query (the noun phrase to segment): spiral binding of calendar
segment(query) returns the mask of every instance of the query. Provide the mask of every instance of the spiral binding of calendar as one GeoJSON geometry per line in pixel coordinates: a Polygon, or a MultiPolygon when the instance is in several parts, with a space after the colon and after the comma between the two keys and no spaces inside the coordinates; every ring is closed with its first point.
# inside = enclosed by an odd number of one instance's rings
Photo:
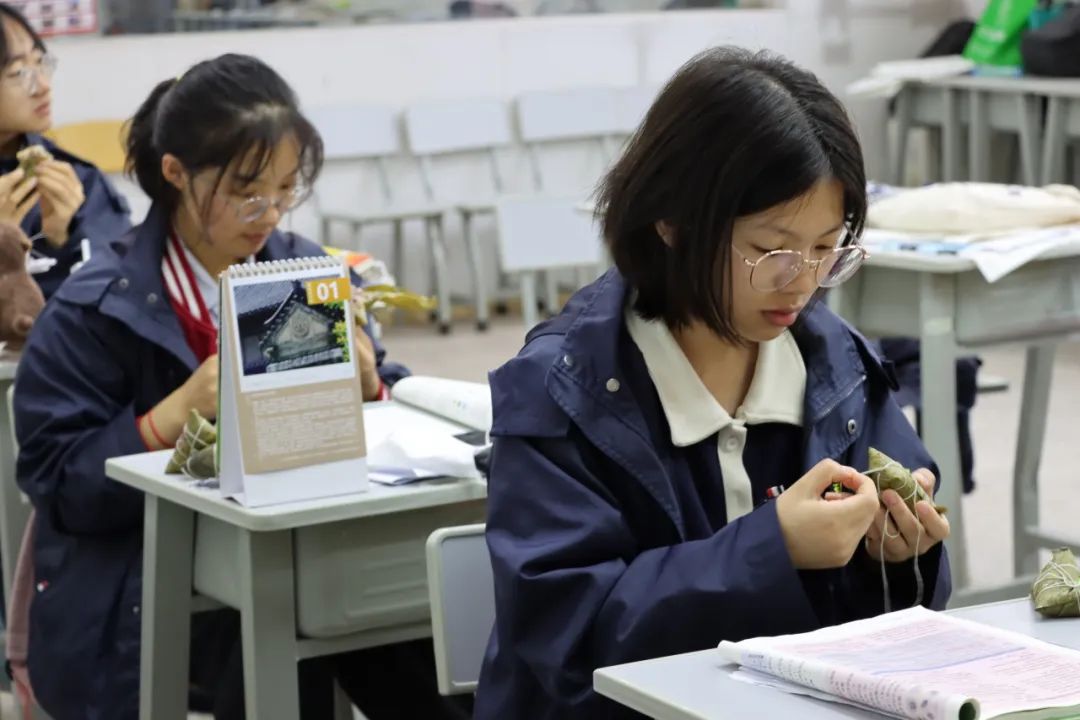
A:
{"type": "Polygon", "coordinates": [[[272,275],[289,272],[318,269],[325,269],[330,270],[343,268],[344,264],[340,258],[324,255],[254,263],[238,264],[230,266],[227,271],[230,278],[242,278],[272,275]]]}

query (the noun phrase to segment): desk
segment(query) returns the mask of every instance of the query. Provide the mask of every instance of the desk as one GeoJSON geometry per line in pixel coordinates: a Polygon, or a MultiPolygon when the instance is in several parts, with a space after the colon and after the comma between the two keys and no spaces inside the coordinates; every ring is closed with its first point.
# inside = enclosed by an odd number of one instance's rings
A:
{"type": "MultiPolygon", "coordinates": [[[[144,720],[186,719],[192,590],[240,611],[247,717],[263,720],[295,720],[299,713],[296,660],[430,636],[430,616],[427,598],[424,544],[429,533],[439,527],[483,521],[486,484],[479,480],[436,481],[401,487],[387,487],[372,483],[366,492],[299,503],[249,509],[180,478],[163,474],[168,451],[109,460],[106,466],[108,476],[145,493],[144,556],[140,717],[144,720]]],[[[366,419],[378,408],[365,407],[366,419]]]]}
{"type": "Polygon", "coordinates": [[[991,155],[990,130],[1014,132],[1020,137],[1021,180],[1028,186],[1064,181],[1064,156],[1068,137],[1080,137],[1080,81],[1032,78],[1003,78],[962,76],[905,83],[897,97],[896,110],[898,129],[892,160],[893,180],[895,184],[903,184],[908,132],[912,126],[927,125],[941,128],[943,160],[942,175],[945,181],[989,181],[991,155]],[[970,129],[968,137],[970,168],[964,173],[961,168],[961,132],[964,125],[970,129]],[[1046,107],[1045,135],[1043,120],[1043,103],[1046,107]]]}
{"type": "Polygon", "coordinates": [[[831,292],[830,305],[868,336],[913,336],[921,339],[923,438],[929,452],[938,464],[943,481],[938,499],[948,507],[952,531],[948,544],[954,581],[954,603],[965,604],[1015,597],[1025,592],[1030,579],[1023,576],[1036,573],[1039,547],[1080,544],[1080,537],[1066,537],[1043,531],[1038,524],[1038,474],[1056,341],[1080,330],[1080,248],[1062,248],[1026,265],[992,284],[986,282],[970,259],[958,256],[930,256],[909,252],[875,252],[871,246],[871,261],[851,280],[831,292]],[[1014,476],[1013,511],[1015,543],[1014,574],[1017,580],[1005,587],[981,591],[970,590],[962,506],[961,478],[955,407],[955,358],[978,347],[1003,343],[1028,344],[1014,476]]]}
{"type": "MultiPolygon", "coordinates": [[[[879,719],[884,716],[848,706],[816,700],[742,682],[731,678],[729,674],[733,666],[726,665],[716,649],[596,670],[594,674],[594,687],[598,693],[658,720],[739,720],[757,717],[796,718],[800,720],[879,719]]],[[[1043,620],[1030,607],[1027,598],[995,604],[978,606],[952,611],[957,616],[1080,650],[1080,619],[1043,620]]]]}

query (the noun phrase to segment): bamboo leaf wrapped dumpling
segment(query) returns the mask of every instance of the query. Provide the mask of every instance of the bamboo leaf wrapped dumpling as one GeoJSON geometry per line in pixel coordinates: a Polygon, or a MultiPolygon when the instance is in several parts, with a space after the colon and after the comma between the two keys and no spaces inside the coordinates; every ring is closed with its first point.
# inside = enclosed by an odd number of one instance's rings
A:
{"type": "Polygon", "coordinates": [[[1080,617],[1080,568],[1072,551],[1066,548],[1060,548],[1053,551],[1051,559],[1038,574],[1031,590],[1031,597],[1035,610],[1047,617],[1080,617]]]}
{"type": "Polygon", "coordinates": [[[192,454],[214,444],[217,438],[215,426],[199,414],[196,410],[192,409],[165,470],[166,474],[180,474],[192,454]]]}
{"type": "Polygon", "coordinates": [[[939,514],[945,514],[948,510],[943,506],[935,504],[932,499],[914,477],[909,469],[905,468],[898,462],[881,452],[871,447],[868,452],[868,463],[869,469],[867,473],[875,482],[879,496],[887,489],[892,489],[903,499],[913,514],[916,512],[916,502],[925,501],[932,505],[939,514]]]}
{"type": "Polygon", "coordinates": [[[184,474],[193,479],[202,480],[213,478],[217,476],[216,457],[216,443],[207,446],[191,454],[183,468],[184,474]]]}

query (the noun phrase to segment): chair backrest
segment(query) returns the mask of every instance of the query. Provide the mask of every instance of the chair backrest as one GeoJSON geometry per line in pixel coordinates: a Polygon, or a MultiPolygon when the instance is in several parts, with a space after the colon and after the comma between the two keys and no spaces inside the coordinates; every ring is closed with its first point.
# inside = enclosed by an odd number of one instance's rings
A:
{"type": "Polygon", "coordinates": [[[619,130],[617,101],[618,93],[617,88],[577,88],[568,90],[531,92],[520,95],[516,102],[519,128],[524,143],[550,142],[599,138],[614,134],[619,130]]]}
{"type": "Polygon", "coordinates": [[[124,136],[124,120],[99,120],[59,126],[47,132],[46,136],[68,152],[95,165],[105,174],[119,174],[123,172],[125,161],[124,136]]]}
{"type": "Polygon", "coordinates": [[[317,107],[307,112],[308,117],[322,136],[326,160],[370,159],[397,155],[402,149],[397,110],[379,106],[353,106],[349,107],[317,107]]]}
{"type": "Polygon", "coordinates": [[[504,184],[496,153],[498,148],[510,145],[513,139],[510,120],[506,103],[497,99],[438,101],[420,103],[406,108],[404,115],[405,130],[410,149],[419,161],[421,176],[428,201],[435,201],[437,194],[432,161],[434,157],[458,154],[476,153],[487,155],[492,194],[502,193],[504,184]]]}
{"type": "Polygon", "coordinates": [[[522,272],[561,268],[577,268],[598,265],[603,261],[603,246],[599,239],[592,214],[581,209],[581,198],[576,196],[508,195],[498,199],[496,206],[497,238],[501,269],[505,272],[522,272]]]}
{"type": "Polygon", "coordinates": [[[422,156],[485,151],[508,145],[512,142],[512,133],[506,104],[501,100],[493,98],[484,99],[424,102],[407,107],[404,114],[406,132],[410,148],[415,155],[422,156]]]}
{"type": "Polygon", "coordinates": [[[624,136],[631,135],[636,131],[659,92],[659,88],[652,86],[635,86],[616,89],[616,128],[615,135],[624,136]]]}
{"type": "Polygon", "coordinates": [[[495,617],[493,579],[489,555],[485,540],[483,524],[438,529],[430,535],[426,544],[427,568],[438,690],[443,695],[470,693],[476,688],[483,659],[495,617]]]}

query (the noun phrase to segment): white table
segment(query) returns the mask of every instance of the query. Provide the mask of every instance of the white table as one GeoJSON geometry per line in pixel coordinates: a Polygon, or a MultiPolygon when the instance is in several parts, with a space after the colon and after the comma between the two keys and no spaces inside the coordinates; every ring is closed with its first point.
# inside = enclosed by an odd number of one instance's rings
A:
{"type": "MultiPolygon", "coordinates": [[[[790,694],[770,688],[752,685],[730,678],[734,666],[726,664],[715,649],[703,651],[601,669],[594,672],[594,688],[598,693],[657,720],[742,720],[746,718],[797,718],[801,720],[837,720],[843,718],[874,719],[884,716],[852,707],[790,694]]],[[[952,611],[957,616],[1025,634],[1035,638],[1080,650],[1080,619],[1043,620],[1031,608],[1027,598],[994,604],[977,606],[952,611]]]]}
{"type": "Polygon", "coordinates": [[[892,156],[893,182],[903,184],[908,134],[912,126],[928,126],[941,128],[943,161],[942,176],[945,181],[974,180],[989,181],[992,152],[989,133],[993,130],[1017,133],[1019,140],[1022,181],[1029,186],[1064,181],[1064,161],[1067,139],[1080,137],[1080,81],[1067,79],[1009,78],[961,76],[905,83],[898,96],[896,111],[898,130],[892,156]],[[965,173],[961,167],[962,129],[969,128],[968,144],[970,166],[965,173]],[[1044,101],[1046,105],[1045,127],[1042,118],[1044,101]]]}
{"type": "Polygon", "coordinates": [[[830,304],[866,335],[918,337],[921,341],[922,405],[922,434],[928,450],[939,466],[943,482],[938,500],[948,507],[952,531],[948,544],[954,582],[954,604],[959,605],[1016,597],[1024,592],[1037,568],[1039,547],[1080,544],[1080,535],[1070,537],[1041,530],[1038,523],[1038,475],[1056,341],[1080,330],[1080,248],[1062,248],[1030,263],[992,284],[985,282],[971,259],[960,256],[933,256],[910,252],[875,252],[871,246],[871,261],[851,280],[831,292],[830,304]],[[962,488],[955,404],[955,359],[979,347],[1002,343],[1022,343],[1028,346],[1014,474],[1013,510],[1015,542],[1014,575],[1018,579],[1005,587],[979,591],[968,588],[967,556],[961,500],[962,488]]]}
{"type": "MultiPolygon", "coordinates": [[[[109,477],[145,492],[144,554],[140,717],[144,720],[186,719],[190,641],[188,617],[193,609],[192,591],[240,611],[247,717],[262,720],[295,720],[299,710],[296,663],[300,659],[430,636],[424,544],[429,533],[439,527],[482,522],[487,488],[482,480],[432,481],[398,488],[372,484],[367,492],[300,503],[250,509],[163,471],[170,453],[164,451],[110,460],[106,466],[109,477]]],[[[378,408],[365,407],[365,422],[376,422],[378,408]]]]}

